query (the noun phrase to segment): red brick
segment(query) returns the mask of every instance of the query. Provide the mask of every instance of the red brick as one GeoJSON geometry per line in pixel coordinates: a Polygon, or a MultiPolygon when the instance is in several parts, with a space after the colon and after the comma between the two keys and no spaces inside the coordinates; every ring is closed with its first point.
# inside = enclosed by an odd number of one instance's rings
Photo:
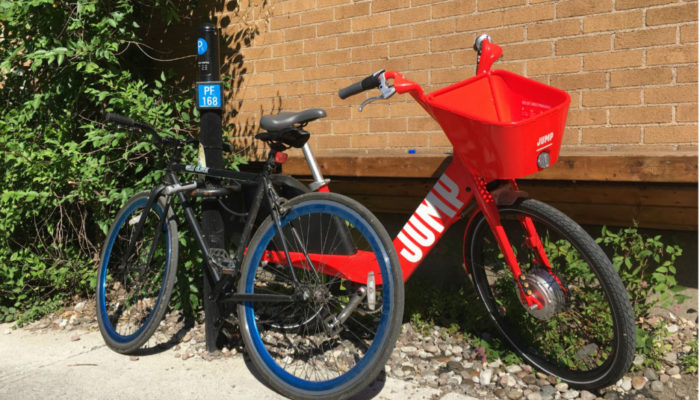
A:
{"type": "Polygon", "coordinates": [[[406,132],[407,124],[407,119],[402,117],[398,118],[390,118],[370,119],[370,128],[369,128],[371,132],[406,132]]]}
{"type": "Polygon", "coordinates": [[[345,64],[349,62],[351,58],[351,52],[348,50],[342,50],[338,51],[334,51],[319,53],[317,56],[317,64],[320,66],[338,64],[345,64]]]}
{"type": "Polygon", "coordinates": [[[329,38],[320,38],[309,40],[304,41],[303,44],[304,53],[311,53],[328,50],[333,50],[337,48],[337,41],[338,41],[336,37],[331,37],[329,38]]]}
{"type": "Polygon", "coordinates": [[[676,42],[676,27],[670,27],[668,28],[646,29],[638,31],[618,33],[615,36],[615,49],[639,48],[665,44],[671,44],[676,42]]]}
{"type": "Polygon", "coordinates": [[[674,126],[664,126],[644,127],[644,143],[680,143],[697,142],[698,136],[698,129],[697,125],[678,125],[674,126]]]}
{"type": "Polygon", "coordinates": [[[389,112],[389,102],[373,102],[370,106],[366,107],[361,111],[359,111],[358,107],[350,107],[352,119],[360,119],[381,118],[385,118],[390,115],[389,112]]]}
{"type": "Polygon", "coordinates": [[[329,66],[325,66],[327,67],[308,68],[304,70],[304,80],[309,81],[318,81],[323,79],[327,79],[333,76],[335,71],[335,67],[329,66]]]}
{"type": "Polygon", "coordinates": [[[503,26],[503,21],[504,13],[500,11],[498,12],[482,13],[460,17],[457,17],[455,23],[457,32],[468,31],[475,31],[503,26]]]}
{"type": "Polygon", "coordinates": [[[521,5],[525,5],[527,0],[479,0],[477,6],[479,12],[505,8],[521,5]]]}
{"type": "Polygon", "coordinates": [[[412,132],[418,132],[433,131],[440,130],[440,128],[436,121],[432,117],[426,116],[422,117],[410,118],[407,131],[412,132]]]}
{"type": "Polygon", "coordinates": [[[552,44],[549,42],[533,42],[535,43],[511,44],[502,46],[503,50],[503,61],[514,60],[527,60],[535,58],[549,57],[552,56],[552,44]]]}
{"type": "Polygon", "coordinates": [[[606,73],[582,73],[580,74],[562,75],[552,76],[550,80],[551,85],[564,90],[584,89],[603,88],[606,86],[606,73]]]}
{"type": "Polygon", "coordinates": [[[370,133],[372,134],[354,135],[351,137],[352,147],[355,148],[384,148],[388,145],[387,134],[370,133]]]}
{"type": "Polygon", "coordinates": [[[411,40],[413,41],[401,42],[389,45],[390,57],[397,57],[409,55],[420,54],[427,53],[429,49],[429,40],[411,40]]]}
{"type": "Polygon", "coordinates": [[[612,125],[629,124],[665,123],[671,122],[672,114],[672,109],[668,106],[645,106],[641,107],[634,107],[614,108],[610,110],[610,121],[612,125]]]}
{"type": "Polygon", "coordinates": [[[546,20],[550,20],[554,18],[554,4],[543,4],[545,5],[531,6],[522,8],[510,9],[506,10],[504,14],[504,25],[511,25],[546,20]]]}
{"type": "Polygon", "coordinates": [[[693,102],[697,102],[698,98],[698,89],[697,85],[690,84],[692,85],[677,85],[662,87],[649,87],[644,89],[645,99],[645,103],[650,104],[655,104],[693,102]]]}
{"type": "Polygon", "coordinates": [[[449,84],[463,80],[470,75],[473,71],[466,71],[462,69],[456,68],[448,68],[450,69],[436,70],[431,71],[430,76],[430,84],[434,85],[439,84],[445,86],[449,84]]]}
{"type": "Polygon", "coordinates": [[[294,82],[298,82],[303,80],[303,70],[292,70],[290,71],[278,71],[273,73],[273,80],[275,84],[280,83],[294,82]]]}
{"type": "Polygon", "coordinates": [[[316,85],[315,81],[310,83],[300,83],[290,84],[286,85],[286,92],[287,96],[299,96],[312,95],[312,96],[316,94],[316,85]]]}
{"type": "Polygon", "coordinates": [[[539,39],[577,35],[581,33],[580,20],[556,20],[551,22],[542,22],[537,24],[529,25],[527,28],[527,35],[528,39],[539,39]]]}
{"type": "Polygon", "coordinates": [[[386,59],[388,56],[388,45],[381,45],[379,46],[365,46],[357,48],[352,49],[351,58],[353,62],[360,61],[372,60],[377,59],[386,59]]]}
{"type": "Polygon", "coordinates": [[[370,3],[358,3],[354,4],[345,6],[337,7],[334,10],[334,16],[336,20],[346,19],[361,16],[365,16],[370,14],[370,3]]]}
{"type": "Polygon", "coordinates": [[[425,115],[425,110],[416,102],[411,100],[410,102],[391,102],[391,117],[402,117],[421,116],[425,115]]]}
{"type": "Polygon", "coordinates": [[[339,21],[326,22],[322,23],[317,26],[317,36],[325,36],[341,34],[350,32],[351,28],[350,20],[343,20],[339,21]]]}
{"type": "Polygon", "coordinates": [[[313,26],[303,26],[296,28],[289,28],[284,30],[284,37],[286,42],[311,38],[316,36],[316,28],[313,26]]]}
{"type": "Polygon", "coordinates": [[[390,22],[392,26],[401,25],[405,24],[418,22],[429,21],[431,13],[430,7],[421,7],[417,8],[402,8],[394,10],[390,13],[390,22]]]}
{"type": "Polygon", "coordinates": [[[293,27],[300,26],[300,17],[297,13],[296,15],[287,15],[272,17],[270,21],[270,26],[269,24],[271,30],[278,30],[293,27]]]}
{"type": "Polygon", "coordinates": [[[639,69],[616,71],[612,71],[610,74],[610,87],[644,86],[651,85],[659,85],[672,83],[672,70],[669,68],[647,68],[645,69],[639,69]]]}
{"type": "Polygon", "coordinates": [[[303,42],[294,42],[292,43],[288,43],[276,45],[272,46],[272,57],[284,57],[292,55],[297,55],[303,52],[303,42]]]}
{"type": "Polygon", "coordinates": [[[606,110],[600,109],[570,109],[567,120],[567,125],[571,127],[582,126],[588,126],[603,125],[607,123],[607,115],[606,110]]]}
{"type": "MultiPolygon", "coordinates": [[[[320,148],[331,149],[350,148],[350,141],[351,135],[344,134],[344,135],[335,134],[331,135],[316,135],[315,138],[320,148]]],[[[355,131],[351,133],[356,133],[355,131]]]]}
{"type": "Polygon", "coordinates": [[[301,14],[301,25],[309,25],[324,22],[333,21],[333,9],[321,9],[319,10],[311,9],[301,14]]]}
{"type": "Polygon", "coordinates": [[[430,48],[432,52],[470,48],[474,40],[474,35],[470,34],[458,34],[454,35],[447,35],[440,37],[430,39],[430,48]]]}
{"type": "Polygon", "coordinates": [[[412,24],[413,38],[421,38],[437,36],[451,34],[455,32],[453,20],[448,20],[444,21],[437,21],[422,23],[412,24]]]}
{"type": "Polygon", "coordinates": [[[698,6],[696,2],[677,6],[671,6],[646,10],[646,24],[649,26],[657,25],[674,24],[685,22],[697,21],[698,17],[698,6]]]}
{"type": "Polygon", "coordinates": [[[676,107],[676,122],[698,122],[698,107],[697,103],[690,105],[680,105],[676,107]]]}
{"type": "MultiPolygon", "coordinates": [[[[281,67],[283,63],[282,59],[269,60],[258,60],[254,62],[254,73],[268,72],[277,70],[281,67]]],[[[247,63],[250,65],[250,62],[247,63]]]]}
{"type": "Polygon", "coordinates": [[[411,26],[400,26],[400,27],[378,30],[373,33],[373,37],[374,43],[385,43],[406,40],[410,39],[412,37],[411,26]]]}
{"type": "MultiPolygon", "coordinates": [[[[489,30],[489,33],[495,43],[501,45],[509,43],[522,42],[525,37],[525,26],[517,26],[513,27],[508,27],[497,29],[493,29],[489,30]]],[[[473,40],[464,47],[470,48],[473,44],[473,40]]],[[[474,39],[477,37],[474,35],[474,39]]]]}
{"type": "Polygon", "coordinates": [[[641,27],[643,24],[643,15],[641,10],[633,10],[635,11],[622,12],[586,17],[583,20],[583,29],[584,33],[598,32],[603,31],[618,31],[632,28],[641,27]]]}
{"type": "Polygon", "coordinates": [[[680,39],[681,43],[687,43],[691,42],[695,43],[698,42],[698,22],[686,25],[680,27],[680,39]]]}
{"type": "Polygon", "coordinates": [[[586,36],[578,38],[562,39],[557,40],[555,46],[555,53],[558,55],[565,55],[587,53],[593,52],[608,51],[611,47],[610,34],[601,34],[603,35],[586,36]]]}
{"type": "Polygon", "coordinates": [[[582,144],[607,144],[622,143],[626,144],[631,143],[641,143],[641,127],[602,127],[600,128],[586,128],[582,129],[582,144]]]}
{"type": "Polygon", "coordinates": [[[389,11],[397,9],[405,8],[406,4],[405,0],[373,0],[371,10],[373,14],[385,11],[389,11]]]}
{"type": "Polygon", "coordinates": [[[594,14],[608,12],[612,10],[612,0],[566,0],[557,2],[556,7],[556,14],[557,18],[562,18],[594,14]]]}
{"type": "Polygon", "coordinates": [[[584,107],[603,107],[610,106],[633,105],[637,105],[641,104],[642,93],[642,89],[619,89],[615,90],[609,89],[603,90],[592,90],[583,92],[582,103],[584,107]]]}
{"type": "Polygon", "coordinates": [[[452,54],[448,53],[433,53],[429,54],[420,56],[415,56],[411,58],[411,70],[432,69],[450,67],[452,66],[452,54]]]}
{"type": "Polygon", "coordinates": [[[436,4],[431,7],[432,17],[434,19],[449,17],[453,17],[457,15],[462,15],[475,12],[476,0],[452,0],[445,3],[436,4]]]}
{"type": "MultiPolygon", "coordinates": [[[[282,5],[281,14],[285,15],[307,10],[312,9],[316,6],[315,0],[291,0],[283,3],[282,5]]],[[[239,2],[239,6],[243,6],[240,4],[239,2]]]]}
{"type": "Polygon", "coordinates": [[[332,122],[332,133],[337,134],[356,133],[369,132],[368,128],[369,126],[368,120],[364,120],[363,119],[350,121],[347,120],[343,121],[341,120],[332,122]]]}
{"type": "Polygon", "coordinates": [[[678,0],[616,0],[615,7],[617,10],[621,10],[637,8],[646,8],[650,6],[666,4],[672,3],[676,3],[678,0]]]}
{"type": "Polygon", "coordinates": [[[698,48],[697,44],[693,45],[680,46],[657,48],[647,50],[647,65],[669,65],[689,63],[697,63],[698,48]]]}
{"type": "Polygon", "coordinates": [[[285,69],[291,69],[298,68],[316,66],[316,54],[307,54],[303,55],[284,57],[284,65],[285,69]]]}
{"type": "Polygon", "coordinates": [[[527,61],[528,76],[541,75],[545,75],[578,72],[581,70],[581,61],[580,57],[569,57],[567,58],[555,58],[535,60],[531,60],[527,61]]]}
{"type": "Polygon", "coordinates": [[[273,73],[254,73],[252,74],[246,74],[244,81],[249,87],[255,86],[268,85],[273,83],[273,73]]]}
{"type": "Polygon", "coordinates": [[[585,55],[583,58],[583,62],[584,70],[590,71],[599,70],[608,70],[633,67],[641,67],[643,63],[643,58],[644,54],[642,50],[633,50],[631,51],[616,51],[609,53],[605,53],[585,55]]]}
{"type": "Polygon", "coordinates": [[[351,21],[351,26],[353,31],[360,31],[371,30],[385,27],[389,25],[389,14],[380,14],[378,15],[366,16],[353,18],[351,21]]]}
{"type": "Polygon", "coordinates": [[[388,135],[389,145],[393,147],[415,148],[416,147],[426,147],[428,143],[428,138],[427,134],[423,133],[413,133],[407,134],[404,133],[400,134],[394,134],[388,135]]]}
{"type": "Polygon", "coordinates": [[[338,36],[338,49],[353,47],[366,46],[372,43],[372,32],[362,32],[360,33],[355,33],[347,35],[338,36]]]}
{"type": "Polygon", "coordinates": [[[693,66],[676,67],[676,81],[679,83],[695,82],[696,84],[698,81],[698,65],[691,65],[693,66]]]}

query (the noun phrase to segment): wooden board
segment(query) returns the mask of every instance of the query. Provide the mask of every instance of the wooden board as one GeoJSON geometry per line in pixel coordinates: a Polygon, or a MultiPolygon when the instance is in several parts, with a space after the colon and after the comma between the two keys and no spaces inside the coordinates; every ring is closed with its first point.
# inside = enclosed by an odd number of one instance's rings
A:
{"type": "MultiPolygon", "coordinates": [[[[635,222],[644,228],[683,230],[697,231],[698,213],[697,209],[698,187],[693,184],[590,182],[523,180],[519,186],[532,197],[551,204],[582,224],[618,226],[632,226],[635,222]]],[[[435,182],[432,178],[409,179],[401,178],[359,178],[337,177],[331,180],[330,188],[333,192],[342,193],[358,200],[374,212],[409,214],[413,212],[435,182]]]]}
{"type": "MultiPolygon", "coordinates": [[[[653,182],[698,183],[698,161],[697,154],[684,153],[674,154],[625,155],[610,153],[577,154],[561,155],[558,162],[553,166],[527,178],[535,180],[557,180],[623,182],[653,182]]],[[[317,161],[322,172],[327,176],[352,177],[438,178],[452,159],[450,155],[406,155],[378,156],[370,155],[338,155],[317,157],[317,161]]],[[[294,175],[309,175],[309,170],[304,159],[300,157],[291,157],[283,167],[283,172],[294,175]]]]}

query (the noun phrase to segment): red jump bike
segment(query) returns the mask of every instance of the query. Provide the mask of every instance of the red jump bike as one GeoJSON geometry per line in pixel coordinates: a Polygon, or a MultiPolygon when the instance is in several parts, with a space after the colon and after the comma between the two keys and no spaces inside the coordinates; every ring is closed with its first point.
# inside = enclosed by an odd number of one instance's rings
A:
{"type": "MultiPolygon", "coordinates": [[[[502,49],[483,34],[474,44],[477,55],[477,76],[427,94],[416,84],[395,71],[380,71],[338,92],[341,99],[375,88],[382,93],[363,101],[360,110],[370,102],[391,97],[394,93],[409,94],[439,123],[454,147],[453,160],[393,241],[402,269],[404,281],[408,279],[448,228],[462,217],[468,220],[463,242],[464,265],[488,313],[500,332],[520,356],[539,369],[579,388],[598,388],[613,384],[629,369],[634,354],[635,336],[633,312],[624,286],[609,259],[591,237],[575,222],[559,211],[519,190],[515,179],[535,173],[555,163],[558,159],[570,97],[563,91],[503,70],[491,70],[491,65],[502,55],[502,49]]],[[[353,281],[362,282],[372,268],[367,265],[353,270],[339,268],[338,272],[353,281]]],[[[305,152],[316,185],[321,191],[328,190],[306,147],[305,152]]]]}

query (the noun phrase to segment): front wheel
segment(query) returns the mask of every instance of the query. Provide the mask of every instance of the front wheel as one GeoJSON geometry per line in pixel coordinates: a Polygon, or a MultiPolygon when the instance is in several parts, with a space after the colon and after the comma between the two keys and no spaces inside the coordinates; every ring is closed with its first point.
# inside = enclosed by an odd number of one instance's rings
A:
{"type": "Polygon", "coordinates": [[[334,193],[311,193],[296,197],[284,205],[286,211],[280,220],[281,233],[271,216],[263,222],[251,241],[243,261],[238,293],[287,297],[288,301],[252,301],[238,305],[240,327],[246,348],[254,365],[268,384],[287,397],[307,399],[338,399],[347,398],[370,384],[382,369],[391,353],[400,330],[403,310],[403,280],[397,256],[387,233],[375,216],[357,202],[334,193]],[[348,279],[347,272],[361,279],[348,279]]]}
{"type": "Polygon", "coordinates": [[[166,215],[164,201],[155,202],[146,210],[149,192],[140,192],[132,197],[118,213],[104,243],[97,280],[97,314],[100,331],[107,345],[112,349],[121,353],[130,353],[141,347],[155,331],[167,308],[176,275],[178,252],[178,242],[177,225],[170,210],[166,215]],[[136,231],[142,216],[146,216],[141,232],[136,231]]]}
{"type": "Polygon", "coordinates": [[[543,306],[539,308],[524,305],[511,273],[483,214],[477,215],[469,226],[464,243],[465,258],[478,293],[492,319],[500,332],[522,357],[541,370],[558,377],[573,386],[585,389],[599,388],[615,383],[629,368],[634,354],[635,332],[632,309],[623,284],[604,252],[580,226],[559,211],[539,201],[527,199],[499,208],[501,221],[528,287],[543,306]],[[549,263],[548,267],[538,253],[536,244],[529,240],[526,225],[529,221],[533,223],[549,263]]]}

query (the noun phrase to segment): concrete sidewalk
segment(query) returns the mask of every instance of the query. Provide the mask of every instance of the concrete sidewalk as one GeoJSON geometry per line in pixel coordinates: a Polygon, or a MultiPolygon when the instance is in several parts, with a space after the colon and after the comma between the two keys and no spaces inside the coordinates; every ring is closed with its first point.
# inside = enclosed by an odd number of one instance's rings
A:
{"type": "MultiPolygon", "coordinates": [[[[240,354],[230,358],[205,361],[200,358],[195,358],[184,361],[174,358],[173,351],[169,350],[154,355],[140,356],[137,361],[114,352],[106,347],[99,332],[49,330],[34,332],[23,329],[11,330],[11,324],[0,324],[0,399],[141,399],[145,398],[164,399],[203,399],[222,398],[263,400],[284,398],[265,386],[253,376],[240,354]]],[[[417,387],[409,383],[393,379],[379,381],[358,395],[357,399],[387,399],[408,400],[429,399],[440,392],[435,389],[417,387]]],[[[463,400],[473,399],[466,396],[452,394],[447,397],[463,400]]]]}

